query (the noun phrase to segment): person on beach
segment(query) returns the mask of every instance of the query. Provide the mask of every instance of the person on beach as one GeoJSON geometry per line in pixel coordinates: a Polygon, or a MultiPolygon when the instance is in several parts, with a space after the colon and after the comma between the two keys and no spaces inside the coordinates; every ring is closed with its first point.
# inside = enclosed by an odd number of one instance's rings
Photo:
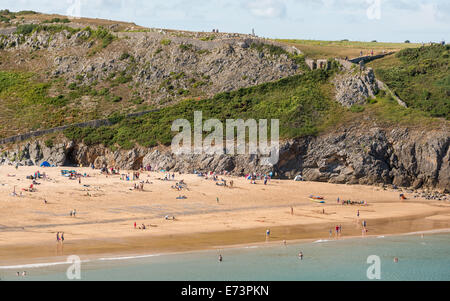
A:
{"type": "Polygon", "coordinates": [[[267,229],[266,232],[266,237],[269,237],[270,235],[270,229],[267,229]]]}
{"type": "Polygon", "coordinates": [[[291,215],[294,215],[294,210],[292,206],[289,208],[291,209],[290,212],[291,210],[291,215]]]}
{"type": "Polygon", "coordinates": [[[357,210],[357,215],[358,219],[360,215],[360,211],[358,210],[357,210]]]}
{"type": "Polygon", "coordinates": [[[58,243],[60,240],[59,232],[57,232],[56,237],[58,243]]]}
{"type": "Polygon", "coordinates": [[[135,221],[134,223],[134,227],[136,230],[137,225],[135,221]]]}
{"type": "Polygon", "coordinates": [[[333,237],[332,236],[332,229],[330,229],[329,232],[329,238],[333,237]]]}
{"type": "Polygon", "coordinates": [[[73,212],[73,217],[76,217],[76,209],[74,209],[73,212]]]}
{"type": "Polygon", "coordinates": [[[62,232],[61,237],[61,242],[64,243],[64,232],[62,232]]]}

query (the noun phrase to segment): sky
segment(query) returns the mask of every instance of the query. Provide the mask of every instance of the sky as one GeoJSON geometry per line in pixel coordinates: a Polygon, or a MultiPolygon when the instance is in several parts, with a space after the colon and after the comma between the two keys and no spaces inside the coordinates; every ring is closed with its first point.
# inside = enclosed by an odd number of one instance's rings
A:
{"type": "Polygon", "coordinates": [[[0,0],[0,9],[8,9],[12,11],[28,10],[49,13],[132,22],[142,26],[149,27],[198,31],[211,31],[216,28],[221,32],[251,33],[253,28],[257,35],[262,37],[325,40],[338,40],[347,39],[355,41],[403,42],[408,39],[412,42],[450,41],[450,0],[184,0],[15,0],[0,0]]]}

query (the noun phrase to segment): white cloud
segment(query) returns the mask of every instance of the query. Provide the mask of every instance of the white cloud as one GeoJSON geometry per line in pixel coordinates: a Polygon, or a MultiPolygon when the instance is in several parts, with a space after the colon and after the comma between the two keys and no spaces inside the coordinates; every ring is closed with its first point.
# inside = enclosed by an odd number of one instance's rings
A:
{"type": "Polygon", "coordinates": [[[251,14],[257,17],[270,18],[275,18],[284,17],[286,10],[286,6],[282,1],[276,0],[254,0],[247,4],[247,8],[248,8],[251,14]]]}

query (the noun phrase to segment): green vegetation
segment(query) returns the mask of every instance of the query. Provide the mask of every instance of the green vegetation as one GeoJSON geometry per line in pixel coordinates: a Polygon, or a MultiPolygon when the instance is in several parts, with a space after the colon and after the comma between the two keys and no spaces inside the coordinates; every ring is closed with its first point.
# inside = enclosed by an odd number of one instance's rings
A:
{"type": "Polygon", "coordinates": [[[66,18],[60,19],[62,18],[55,18],[48,20],[44,20],[42,23],[70,23],[70,20],[66,18]]]}
{"type": "Polygon", "coordinates": [[[272,56],[276,56],[285,55],[296,62],[300,69],[305,71],[309,69],[305,62],[305,58],[304,55],[295,55],[289,52],[282,48],[282,47],[270,44],[260,43],[251,43],[250,48],[255,50],[261,53],[262,52],[266,51],[272,56]]]}
{"type": "Polygon", "coordinates": [[[450,118],[450,74],[449,70],[450,62],[450,45],[435,45],[411,49],[406,49],[399,52],[394,57],[390,57],[372,62],[369,66],[373,67],[378,78],[386,83],[409,107],[416,108],[431,114],[431,116],[438,117],[450,118]]]}
{"type": "Polygon", "coordinates": [[[389,52],[392,51],[398,51],[402,49],[418,47],[421,45],[410,43],[409,44],[401,43],[365,42],[350,41],[345,39],[340,41],[328,41],[306,40],[282,39],[277,41],[297,48],[303,52],[306,57],[313,59],[323,59],[340,57],[341,58],[349,57],[350,58],[359,57],[361,51],[365,54],[369,53],[373,50],[375,54],[379,54],[383,51],[389,52]]]}
{"type": "Polygon", "coordinates": [[[17,18],[17,16],[21,16],[31,14],[37,14],[36,12],[32,11],[28,11],[12,12],[7,9],[3,9],[5,10],[0,10],[0,22],[6,23],[10,23],[11,20],[17,18]]]}
{"type": "Polygon", "coordinates": [[[258,119],[280,119],[280,134],[283,138],[317,134],[326,116],[338,111],[338,105],[328,97],[325,87],[331,72],[319,70],[304,75],[293,76],[282,80],[232,92],[221,93],[210,99],[201,101],[187,100],[141,117],[121,120],[113,126],[94,129],[70,128],[64,132],[69,139],[82,140],[86,143],[92,144],[101,143],[110,147],[116,144],[123,148],[133,147],[135,143],[148,147],[160,144],[170,144],[173,134],[170,129],[173,121],[179,118],[193,119],[194,111],[202,111],[204,118],[216,118],[224,122],[229,118],[258,119]]]}
{"type": "Polygon", "coordinates": [[[161,45],[167,46],[171,44],[171,40],[169,39],[164,39],[160,41],[161,45]]]}
{"type": "Polygon", "coordinates": [[[200,40],[205,41],[211,41],[215,39],[216,37],[215,35],[211,35],[209,36],[208,36],[200,38],[200,40]]]}
{"type": "Polygon", "coordinates": [[[186,51],[190,50],[194,47],[193,46],[192,44],[180,44],[179,47],[183,52],[186,51]]]}
{"type": "Polygon", "coordinates": [[[45,139],[44,143],[46,147],[51,148],[54,146],[54,140],[51,138],[50,138],[46,140],[45,139]]]}

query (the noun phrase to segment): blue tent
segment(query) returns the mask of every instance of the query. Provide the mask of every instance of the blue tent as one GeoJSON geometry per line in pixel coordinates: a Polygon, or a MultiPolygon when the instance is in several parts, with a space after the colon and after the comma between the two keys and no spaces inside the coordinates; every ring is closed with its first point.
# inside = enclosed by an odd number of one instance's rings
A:
{"type": "Polygon", "coordinates": [[[49,162],[45,161],[42,163],[41,163],[40,167],[50,167],[51,166],[49,162]]]}

